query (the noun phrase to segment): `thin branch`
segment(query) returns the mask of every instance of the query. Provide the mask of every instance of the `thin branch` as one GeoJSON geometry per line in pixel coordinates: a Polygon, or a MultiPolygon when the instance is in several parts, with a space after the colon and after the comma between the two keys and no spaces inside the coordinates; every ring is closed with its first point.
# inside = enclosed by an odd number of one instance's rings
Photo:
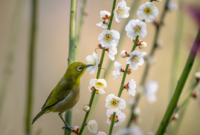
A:
{"type": "Polygon", "coordinates": [[[32,0],[32,3],[31,8],[32,6],[31,25],[30,35],[29,58],[28,79],[28,88],[27,97],[26,114],[26,118],[25,133],[30,135],[31,131],[31,123],[32,109],[33,93],[33,87],[34,71],[34,61],[35,47],[36,35],[36,31],[37,15],[37,0],[32,0]]]}

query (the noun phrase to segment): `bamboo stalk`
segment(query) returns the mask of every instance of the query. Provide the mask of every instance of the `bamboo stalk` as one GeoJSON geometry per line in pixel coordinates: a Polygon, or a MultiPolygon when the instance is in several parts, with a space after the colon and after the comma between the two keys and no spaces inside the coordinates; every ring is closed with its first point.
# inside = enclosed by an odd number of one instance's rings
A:
{"type": "MultiPolygon", "coordinates": [[[[71,0],[70,16],[69,34],[69,46],[68,61],[68,66],[75,61],[76,53],[75,55],[76,49],[76,21],[77,5],[77,0],[71,0]]],[[[71,109],[67,111],[66,110],[65,119],[66,123],[70,126],[71,126],[72,120],[72,109],[71,109]]],[[[70,135],[71,133],[72,132],[67,129],[65,129],[64,134],[65,135],[70,135]]]]}
{"type": "MultiPolygon", "coordinates": [[[[101,56],[101,57],[97,73],[96,79],[99,79],[102,66],[105,53],[105,49],[103,49],[101,56]]],[[[82,134],[86,123],[89,115],[90,114],[90,110],[89,112],[86,112],[82,125],[80,129],[79,134],[80,135],[82,134]]],[[[111,28],[113,17],[114,16],[113,12],[115,8],[116,2],[116,0],[114,0],[113,3],[112,12],[111,10],[110,24],[108,26],[107,30],[110,30],[111,28]]],[[[94,99],[96,91],[96,89],[94,89],[91,96],[89,104],[90,108],[92,108],[92,106],[94,99]]]]}
{"type": "MultiPolygon", "coordinates": [[[[160,21],[158,24],[157,26],[156,24],[156,31],[154,37],[153,44],[151,45],[153,45],[151,49],[149,57],[153,57],[157,47],[157,41],[160,33],[160,29],[163,24],[164,19],[166,15],[167,9],[168,8],[166,8],[169,1],[170,0],[166,0],[164,6],[161,16],[160,21]]],[[[138,104],[142,93],[141,94],[140,92],[136,94],[135,99],[135,103],[132,105],[131,110],[130,116],[129,116],[130,118],[127,124],[127,127],[130,127],[132,119],[133,119],[132,110],[136,109],[134,108],[137,107],[138,104]]],[[[146,82],[147,77],[150,69],[150,65],[148,64],[146,64],[145,67],[141,80],[139,86],[144,86],[146,82]]]]}
{"type": "Polygon", "coordinates": [[[31,12],[31,24],[30,37],[30,41],[29,46],[30,44],[29,51],[29,56],[28,79],[28,84],[27,101],[26,110],[25,133],[28,135],[32,134],[31,133],[31,123],[32,109],[33,93],[33,86],[34,70],[34,62],[35,46],[36,36],[37,14],[37,0],[32,0],[31,7],[32,7],[31,12]]]}
{"type": "Polygon", "coordinates": [[[181,93],[188,76],[193,65],[193,63],[195,59],[197,52],[200,46],[200,28],[197,35],[197,36],[193,45],[187,61],[181,76],[177,85],[175,91],[171,100],[169,104],[165,114],[157,131],[156,135],[163,135],[168,125],[172,115],[175,109],[181,93]]]}

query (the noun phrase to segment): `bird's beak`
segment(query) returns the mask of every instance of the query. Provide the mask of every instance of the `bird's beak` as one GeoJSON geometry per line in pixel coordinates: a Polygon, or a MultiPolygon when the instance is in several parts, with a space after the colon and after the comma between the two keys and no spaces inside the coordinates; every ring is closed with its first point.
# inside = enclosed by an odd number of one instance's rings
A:
{"type": "Polygon", "coordinates": [[[88,64],[84,67],[87,68],[91,66],[96,66],[92,64],[88,64]]]}

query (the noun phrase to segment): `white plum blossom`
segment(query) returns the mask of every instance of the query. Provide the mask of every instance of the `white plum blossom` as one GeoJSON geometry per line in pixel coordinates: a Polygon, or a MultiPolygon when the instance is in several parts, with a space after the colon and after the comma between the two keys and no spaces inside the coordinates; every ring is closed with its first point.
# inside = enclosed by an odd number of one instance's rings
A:
{"type": "Polygon", "coordinates": [[[143,135],[143,133],[141,129],[137,126],[131,126],[133,127],[120,129],[115,133],[112,135],[143,135]]]}
{"type": "Polygon", "coordinates": [[[143,58],[146,54],[146,52],[144,52],[134,51],[130,53],[130,56],[126,61],[127,64],[131,64],[133,70],[137,70],[138,68],[138,66],[142,66],[144,62],[144,59],[143,58]]]}
{"type": "MultiPolygon", "coordinates": [[[[126,116],[123,112],[120,111],[122,110],[118,110],[117,112],[116,110],[116,114],[114,120],[114,126],[118,126],[119,125],[125,120],[126,116]]],[[[113,116],[113,111],[109,109],[108,108],[106,113],[108,118],[106,122],[109,124],[111,124],[111,123],[113,116]]]]}
{"type": "Polygon", "coordinates": [[[95,120],[91,120],[87,122],[87,126],[88,130],[92,133],[97,133],[98,127],[98,125],[96,121],[95,120]]]}
{"type": "Polygon", "coordinates": [[[121,58],[125,58],[129,56],[130,55],[126,52],[128,51],[123,50],[120,54],[121,58]]]}
{"type": "Polygon", "coordinates": [[[115,68],[113,72],[111,73],[115,76],[114,80],[118,79],[121,74],[122,65],[118,62],[116,60],[114,63],[114,68],[115,68]]]}
{"type": "Polygon", "coordinates": [[[144,38],[147,34],[146,25],[146,23],[141,21],[138,19],[134,19],[130,20],[128,24],[125,26],[125,30],[127,31],[127,36],[133,40],[135,40],[136,36],[138,36],[138,35],[144,38]]]}
{"type": "Polygon", "coordinates": [[[106,102],[105,106],[109,109],[113,111],[117,111],[125,108],[126,107],[126,103],[125,100],[118,97],[113,94],[109,94],[106,98],[106,102]]]}
{"type": "Polygon", "coordinates": [[[145,21],[150,22],[151,22],[158,16],[159,12],[156,6],[154,6],[153,2],[146,2],[146,3],[141,5],[138,10],[137,13],[139,19],[145,19],[145,21]]]}
{"type": "Polygon", "coordinates": [[[120,35],[118,31],[112,30],[104,30],[103,33],[102,33],[98,36],[98,40],[99,40],[102,47],[108,48],[112,48],[113,46],[117,47],[120,37],[120,35]]]}
{"type": "Polygon", "coordinates": [[[108,49],[108,55],[111,60],[115,60],[115,55],[117,54],[117,50],[116,46],[114,46],[108,49]]]}
{"type": "Polygon", "coordinates": [[[136,87],[136,83],[132,78],[128,84],[128,93],[133,96],[135,96],[136,90],[135,91],[136,87]]]}
{"type": "Polygon", "coordinates": [[[144,93],[146,98],[149,103],[153,103],[157,100],[157,96],[156,93],[158,89],[158,83],[155,81],[149,81],[146,86],[145,88],[145,92],[144,93]]]}
{"type": "Polygon", "coordinates": [[[106,92],[104,90],[107,86],[107,84],[105,80],[103,79],[91,79],[89,85],[88,89],[89,89],[90,93],[91,92],[95,89],[94,88],[96,89],[96,94],[103,94],[106,92]]]}
{"type": "Polygon", "coordinates": [[[105,132],[99,131],[97,135],[107,135],[105,132]]]}
{"type": "Polygon", "coordinates": [[[86,62],[87,60],[88,64],[92,64],[96,66],[91,66],[86,69],[90,74],[94,74],[96,71],[98,67],[98,61],[99,63],[98,58],[98,57],[97,53],[93,52],[93,55],[88,55],[86,58],[86,62]]]}
{"type": "Polygon", "coordinates": [[[177,5],[176,2],[170,0],[167,5],[167,9],[171,11],[176,10],[177,9],[177,5]]]}
{"type": "Polygon", "coordinates": [[[114,11],[114,15],[116,22],[120,22],[121,20],[121,18],[128,18],[129,17],[129,13],[130,7],[127,7],[126,2],[123,0],[119,2],[115,10],[114,11]]]}
{"type": "Polygon", "coordinates": [[[102,20],[102,21],[96,24],[98,26],[103,28],[107,28],[110,23],[110,16],[111,16],[110,12],[106,11],[100,11],[100,16],[102,20]]]}

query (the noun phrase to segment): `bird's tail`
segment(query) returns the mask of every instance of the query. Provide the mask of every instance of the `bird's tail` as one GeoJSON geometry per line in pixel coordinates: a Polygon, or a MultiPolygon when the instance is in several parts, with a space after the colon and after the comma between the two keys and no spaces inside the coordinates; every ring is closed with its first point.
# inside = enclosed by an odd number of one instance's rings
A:
{"type": "Polygon", "coordinates": [[[41,116],[45,113],[46,113],[46,110],[44,109],[45,110],[41,110],[35,117],[32,122],[32,124],[41,116]]]}

